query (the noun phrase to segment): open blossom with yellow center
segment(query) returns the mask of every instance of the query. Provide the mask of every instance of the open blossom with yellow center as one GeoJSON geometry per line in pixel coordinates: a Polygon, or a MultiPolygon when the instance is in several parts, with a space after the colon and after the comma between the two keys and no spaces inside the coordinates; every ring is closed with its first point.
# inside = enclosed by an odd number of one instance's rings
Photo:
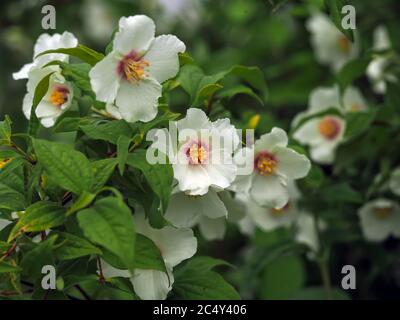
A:
{"type": "Polygon", "coordinates": [[[155,38],[155,25],[152,19],[144,15],[136,15],[129,17],[122,17],[119,21],[119,28],[115,35],[113,42],[113,51],[91,69],[89,73],[92,88],[96,95],[97,100],[105,102],[107,111],[117,118],[122,118],[129,122],[143,121],[147,122],[153,119],[157,113],[158,100],[162,93],[161,83],[173,77],[178,73],[179,67],[178,53],[185,51],[185,44],[173,35],[162,35],[155,38]]]}
{"type": "Polygon", "coordinates": [[[153,143],[152,148],[161,151],[161,153],[168,155],[173,167],[174,177],[177,181],[179,191],[191,196],[204,196],[209,190],[214,188],[219,191],[230,187],[237,174],[237,166],[233,159],[234,153],[239,146],[239,137],[233,125],[231,125],[229,119],[220,119],[214,122],[210,121],[204,111],[196,108],[190,108],[187,112],[186,117],[178,121],[171,123],[170,127],[175,127],[177,131],[178,144],[165,130],[158,130],[155,136],[165,137],[153,143]],[[174,148],[170,147],[174,144],[174,148]]]}
{"type": "Polygon", "coordinates": [[[262,175],[269,175],[274,174],[276,169],[277,163],[275,156],[267,152],[261,152],[257,157],[255,161],[255,166],[258,172],[262,175]]]}
{"type": "Polygon", "coordinates": [[[382,241],[391,236],[400,237],[400,208],[398,203],[388,199],[380,198],[366,203],[357,211],[360,219],[361,228],[366,239],[372,241],[382,241]]]}
{"type": "Polygon", "coordinates": [[[24,98],[23,105],[23,111],[26,117],[30,120],[31,108],[33,103],[33,99],[36,87],[43,78],[50,75],[49,82],[49,87],[47,92],[38,105],[35,112],[44,127],[49,127],[53,126],[60,115],[71,106],[73,95],[72,85],[63,77],[59,66],[49,66],[41,69],[32,69],[29,73],[29,79],[27,85],[28,91],[24,98]]]}
{"type": "Polygon", "coordinates": [[[294,180],[300,179],[306,176],[311,166],[309,159],[304,155],[298,153],[292,149],[287,147],[288,143],[288,138],[286,132],[279,128],[273,128],[270,133],[262,135],[255,143],[251,150],[254,152],[253,165],[253,172],[249,175],[236,180],[234,187],[239,191],[246,193],[248,192],[253,201],[259,206],[274,208],[279,209],[285,206],[288,201],[288,183],[294,180]]]}

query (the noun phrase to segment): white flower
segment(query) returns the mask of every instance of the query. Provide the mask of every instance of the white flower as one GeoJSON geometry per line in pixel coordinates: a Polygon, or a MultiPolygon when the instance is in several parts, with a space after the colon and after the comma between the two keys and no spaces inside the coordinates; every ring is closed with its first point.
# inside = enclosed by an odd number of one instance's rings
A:
{"type": "Polygon", "coordinates": [[[340,116],[348,112],[355,112],[367,109],[367,105],[364,98],[358,89],[349,86],[345,91],[343,97],[343,103],[342,105],[338,86],[333,87],[323,87],[317,88],[311,92],[309,102],[308,110],[297,115],[293,121],[292,127],[297,127],[306,117],[318,114],[331,108],[337,108],[339,115],[327,115],[314,117],[302,124],[295,132],[293,137],[301,143],[310,146],[310,154],[313,161],[322,164],[329,164],[333,163],[337,146],[343,141],[346,125],[345,120],[340,116]]]}
{"type": "MultiPolygon", "coordinates": [[[[167,138],[169,147],[159,141],[155,142],[152,146],[165,154],[168,154],[170,159],[174,159],[173,164],[174,177],[178,182],[178,189],[189,195],[195,196],[204,195],[212,188],[219,191],[228,188],[235,179],[237,172],[237,167],[233,160],[233,154],[239,144],[239,137],[234,127],[227,118],[211,122],[202,110],[194,108],[187,109],[186,117],[176,122],[171,123],[170,127],[175,126],[178,132],[178,144],[173,151],[172,148],[173,140],[170,134],[167,138]]],[[[168,135],[165,130],[159,130],[157,135],[163,136],[168,135]]]]}
{"type": "Polygon", "coordinates": [[[139,208],[134,216],[136,232],[143,235],[152,240],[159,249],[164,260],[167,271],[167,273],[158,270],[144,269],[135,269],[133,276],[128,270],[120,270],[113,267],[104,262],[103,273],[106,278],[119,277],[129,278],[134,288],[136,294],[143,300],[157,300],[166,299],[169,292],[171,291],[174,280],[173,273],[173,268],[183,261],[193,256],[197,250],[197,241],[191,229],[178,229],[173,227],[167,226],[160,229],[156,229],[152,228],[146,219],[143,211],[139,208]]]}
{"type": "Polygon", "coordinates": [[[293,127],[297,126],[303,119],[309,116],[323,112],[331,108],[337,109],[341,113],[362,111],[367,109],[367,103],[360,90],[352,86],[348,86],[345,90],[341,98],[339,87],[335,85],[331,87],[317,87],[310,93],[307,110],[299,113],[296,116],[293,120],[293,127]]]}
{"type": "MultiPolygon", "coordinates": [[[[296,231],[295,238],[296,242],[302,243],[308,246],[312,250],[312,254],[308,257],[312,258],[316,252],[318,252],[320,245],[318,235],[315,224],[314,218],[311,214],[305,213],[300,213],[296,221],[296,231]]],[[[319,220],[318,227],[321,231],[326,228],[326,224],[323,220],[319,220]]]]}
{"type": "Polygon", "coordinates": [[[293,181],[289,181],[287,187],[288,189],[289,199],[285,206],[279,209],[270,207],[259,206],[249,195],[244,194],[240,194],[239,198],[245,202],[246,206],[246,216],[251,220],[243,219],[240,225],[245,234],[252,231],[250,220],[254,225],[265,231],[271,231],[278,228],[291,226],[297,218],[298,214],[297,201],[299,199],[300,195],[299,191],[293,181]]]}
{"type": "Polygon", "coordinates": [[[397,167],[392,173],[389,182],[389,187],[392,192],[398,196],[400,196],[400,167],[397,167]]]}
{"type": "Polygon", "coordinates": [[[178,52],[185,52],[185,44],[173,35],[162,35],[155,38],[155,25],[152,19],[143,15],[137,15],[129,17],[122,17],[119,21],[119,29],[115,36],[113,43],[113,51],[91,69],[89,73],[92,88],[98,100],[108,103],[114,103],[123,119],[129,122],[142,121],[146,122],[151,120],[157,115],[157,102],[162,93],[161,83],[175,76],[179,69],[178,52]]]}
{"type": "Polygon", "coordinates": [[[310,169],[311,165],[308,158],[287,147],[288,139],[286,132],[279,128],[273,128],[270,133],[262,135],[254,144],[254,171],[246,178],[241,176],[240,183],[243,186],[242,191],[249,192],[250,196],[261,206],[266,206],[279,209],[283,207],[287,204],[289,197],[287,185],[289,180],[296,180],[305,177],[310,169]]]}
{"type": "Polygon", "coordinates": [[[310,155],[313,161],[322,164],[329,164],[333,163],[337,146],[342,142],[345,128],[345,122],[340,116],[326,115],[327,116],[312,118],[303,125],[294,133],[293,137],[301,143],[310,146],[310,155]]]}
{"type": "Polygon", "coordinates": [[[53,126],[56,120],[63,112],[69,108],[72,102],[73,94],[72,85],[68,82],[65,79],[61,74],[61,69],[57,66],[49,66],[42,69],[38,68],[32,69],[29,73],[29,79],[27,83],[27,92],[23,101],[23,111],[27,119],[30,119],[31,111],[35,90],[40,81],[45,77],[50,74],[48,91],[37,106],[35,114],[41,122],[43,126],[48,127],[53,126]]]}
{"type": "Polygon", "coordinates": [[[345,35],[341,33],[329,18],[324,13],[314,13],[308,20],[306,26],[311,34],[311,43],[315,52],[318,61],[322,64],[330,66],[333,71],[338,71],[349,61],[357,57],[359,51],[357,37],[356,38],[354,43],[352,43],[347,39],[345,35]]]}
{"type": "Polygon", "coordinates": [[[55,35],[44,34],[40,35],[35,44],[34,49],[33,62],[28,64],[24,65],[20,71],[13,73],[13,77],[15,80],[24,79],[28,78],[29,71],[33,69],[42,67],[48,63],[52,61],[56,60],[64,62],[68,62],[70,56],[63,54],[46,54],[42,56],[35,58],[38,54],[46,51],[55,49],[64,48],[72,48],[78,46],[78,41],[72,33],[68,32],[64,32],[63,34],[53,34],[55,35]]]}
{"type": "Polygon", "coordinates": [[[366,204],[357,211],[360,218],[361,227],[364,235],[367,240],[379,242],[384,240],[391,235],[396,236],[400,236],[400,206],[395,202],[387,199],[381,198],[366,203],[366,204]]]}
{"type": "MultiPolygon", "coordinates": [[[[386,91],[386,82],[396,82],[397,80],[396,76],[390,72],[391,57],[390,52],[389,54],[379,55],[374,58],[369,64],[367,68],[366,73],[373,86],[374,91],[379,94],[384,94],[386,91]]],[[[382,26],[378,26],[374,31],[373,38],[373,49],[376,51],[383,51],[391,49],[392,46],[386,27],[382,26]]]]}
{"type": "Polygon", "coordinates": [[[164,216],[166,220],[170,221],[175,227],[182,227],[191,228],[198,224],[201,233],[205,239],[210,241],[219,239],[223,239],[226,229],[227,218],[232,221],[237,220],[241,218],[244,210],[243,204],[231,196],[229,192],[225,191],[216,193],[214,190],[210,190],[204,196],[192,196],[179,191],[173,193],[170,200],[169,206],[164,216]]]}

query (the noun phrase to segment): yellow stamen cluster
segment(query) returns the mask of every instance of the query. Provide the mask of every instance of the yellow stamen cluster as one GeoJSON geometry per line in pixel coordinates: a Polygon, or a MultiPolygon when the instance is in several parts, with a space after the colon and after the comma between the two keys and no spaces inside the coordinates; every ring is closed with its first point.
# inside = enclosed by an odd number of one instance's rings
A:
{"type": "Polygon", "coordinates": [[[256,165],[258,172],[262,175],[267,176],[265,175],[270,175],[274,173],[277,165],[277,161],[274,158],[266,156],[261,155],[258,159],[256,165]]]}
{"type": "Polygon", "coordinates": [[[342,53],[347,55],[348,54],[350,53],[351,45],[350,41],[343,35],[340,35],[337,40],[337,44],[339,48],[339,49],[342,53]]]}
{"type": "Polygon", "coordinates": [[[142,60],[126,59],[123,64],[123,71],[127,80],[131,82],[135,82],[140,80],[145,77],[145,68],[149,66],[150,65],[148,61],[141,59],[142,60]]]}
{"type": "Polygon", "coordinates": [[[59,107],[63,105],[67,100],[68,99],[67,92],[62,90],[55,89],[51,94],[50,99],[51,103],[55,106],[59,107]]]}
{"type": "Polygon", "coordinates": [[[374,213],[376,217],[380,219],[384,219],[388,217],[392,213],[393,209],[392,207],[378,207],[374,208],[374,213]]]}
{"type": "Polygon", "coordinates": [[[318,128],[321,135],[325,137],[327,139],[334,139],[338,134],[340,130],[340,125],[337,120],[331,117],[325,117],[325,118],[321,120],[319,124],[319,128],[318,128]]]}
{"type": "Polygon", "coordinates": [[[207,158],[207,153],[206,149],[202,146],[198,147],[200,146],[198,144],[194,144],[190,147],[189,152],[189,156],[192,164],[199,164],[204,163],[207,158]]]}

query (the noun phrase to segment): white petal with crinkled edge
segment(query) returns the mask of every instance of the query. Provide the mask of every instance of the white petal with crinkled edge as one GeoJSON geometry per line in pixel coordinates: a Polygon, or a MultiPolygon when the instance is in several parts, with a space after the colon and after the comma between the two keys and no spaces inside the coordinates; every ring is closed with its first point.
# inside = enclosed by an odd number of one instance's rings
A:
{"type": "Polygon", "coordinates": [[[123,55],[127,54],[134,50],[139,53],[141,53],[149,49],[149,47],[154,39],[155,33],[155,25],[153,20],[147,16],[143,15],[134,15],[136,16],[125,17],[121,17],[119,21],[119,29],[114,38],[113,45],[113,50],[117,51],[123,55]]]}
{"type": "Polygon", "coordinates": [[[177,122],[178,130],[180,131],[184,129],[200,130],[203,129],[210,129],[212,125],[205,112],[200,109],[195,108],[191,108],[187,110],[186,117],[178,121],[177,122]]]}
{"type": "Polygon", "coordinates": [[[36,114],[38,118],[54,117],[61,114],[61,110],[56,106],[55,106],[50,102],[43,99],[38,105],[36,109],[36,114]]]}
{"type": "Polygon", "coordinates": [[[183,192],[179,192],[172,195],[169,202],[169,205],[163,217],[177,227],[187,227],[191,228],[196,224],[198,220],[198,216],[201,215],[201,207],[198,205],[202,197],[192,197],[187,195],[183,192]]]}
{"type": "Polygon", "coordinates": [[[30,119],[31,111],[33,100],[33,95],[29,92],[25,94],[23,101],[23,112],[26,118],[29,119],[30,119]]]}
{"type": "Polygon", "coordinates": [[[284,207],[287,203],[289,198],[288,191],[286,186],[286,182],[280,177],[276,175],[263,176],[258,174],[255,174],[252,185],[250,190],[250,194],[253,199],[261,206],[267,206],[275,208],[280,208],[284,207]]]}
{"type": "Polygon", "coordinates": [[[373,35],[373,49],[377,51],[381,51],[390,49],[392,45],[389,36],[387,29],[384,25],[379,25],[379,26],[375,28],[373,35]]]}
{"type": "Polygon", "coordinates": [[[146,78],[135,83],[131,83],[124,81],[120,83],[120,87],[117,94],[116,100],[116,104],[123,119],[129,122],[141,121],[146,122],[150,121],[156,117],[158,110],[157,108],[158,100],[162,93],[162,87],[158,82],[151,78],[146,78]]]}
{"type": "Polygon", "coordinates": [[[118,108],[112,103],[107,103],[106,106],[106,112],[116,119],[120,120],[122,117],[120,113],[118,108]]]}
{"type": "Polygon", "coordinates": [[[25,64],[18,72],[14,72],[12,75],[14,80],[16,80],[27,79],[30,70],[35,67],[35,63],[28,63],[30,64],[25,64]]]}
{"type": "Polygon", "coordinates": [[[151,227],[145,217],[143,210],[138,210],[134,216],[136,231],[151,239],[156,245],[158,247],[167,266],[173,267],[177,265],[181,262],[193,256],[197,250],[197,240],[194,236],[192,229],[182,228],[178,229],[178,228],[167,226],[160,229],[155,229],[151,227]]]}
{"type": "Polygon", "coordinates": [[[218,240],[223,239],[225,234],[226,228],[226,219],[225,217],[214,219],[209,218],[205,216],[202,216],[199,220],[199,225],[200,231],[204,238],[209,241],[218,240]]]}
{"type": "Polygon", "coordinates": [[[121,79],[117,72],[117,68],[119,61],[114,52],[112,52],[99,62],[90,70],[89,74],[91,86],[96,95],[96,99],[103,102],[109,103],[113,103],[117,95],[120,84],[121,79]]]}
{"type": "Polygon", "coordinates": [[[58,34],[48,35],[50,34],[43,34],[39,36],[34,47],[34,53],[33,57],[34,61],[32,63],[26,64],[22,67],[20,71],[13,73],[13,78],[16,80],[24,79],[28,78],[29,72],[32,68],[36,67],[40,67],[52,61],[56,60],[66,62],[69,60],[69,56],[65,54],[47,54],[36,58],[37,55],[45,51],[50,50],[62,48],[72,48],[78,46],[78,41],[72,33],[68,32],[64,32],[62,35],[58,34]]]}
{"type": "MultiPolygon", "coordinates": [[[[210,185],[218,190],[222,190],[228,188],[232,184],[236,177],[237,169],[236,165],[234,164],[230,155],[223,151],[221,156],[221,162],[216,163],[210,163],[205,166],[207,173],[209,177],[210,185]]],[[[212,151],[212,156],[215,154],[215,151],[212,151]]],[[[212,162],[212,157],[210,161],[212,162]]]]}
{"type": "Polygon", "coordinates": [[[164,272],[156,270],[135,269],[134,274],[135,275],[131,278],[131,282],[134,288],[135,293],[143,300],[165,300],[168,294],[172,289],[172,284],[174,283],[174,279],[173,274],[171,269],[167,267],[168,274],[164,272]]]}
{"type": "Polygon", "coordinates": [[[192,166],[178,163],[179,164],[173,164],[174,176],[178,183],[179,190],[183,191],[191,195],[203,195],[207,193],[211,184],[211,181],[206,169],[201,165],[192,166]]]}
{"type": "Polygon", "coordinates": [[[178,73],[179,69],[179,62],[178,53],[183,53],[186,49],[185,44],[175,36],[171,35],[162,35],[155,38],[144,57],[150,64],[147,69],[151,76],[161,83],[173,77],[178,73]]]}
{"type": "Polygon", "coordinates": [[[274,150],[274,152],[278,162],[277,169],[278,173],[284,175],[286,178],[296,180],[294,179],[299,179],[305,177],[308,173],[311,167],[311,164],[308,158],[304,155],[300,154],[289,148],[277,147],[274,150]]]}
{"type": "Polygon", "coordinates": [[[228,213],[224,203],[219,197],[215,191],[211,190],[204,196],[189,196],[181,192],[172,195],[169,206],[164,216],[166,220],[170,221],[175,227],[192,227],[199,222],[202,217],[205,216],[211,219],[216,219],[222,217],[226,218],[228,213]]]}
{"type": "Polygon", "coordinates": [[[211,136],[213,142],[215,138],[219,140],[220,148],[223,148],[227,153],[231,154],[239,147],[240,139],[236,129],[230,122],[231,119],[225,118],[223,119],[219,119],[212,123],[212,127],[211,136]]]}
{"type": "Polygon", "coordinates": [[[311,147],[310,152],[310,156],[312,160],[320,164],[331,164],[334,162],[335,156],[336,146],[332,144],[322,144],[311,147]]]}
{"type": "Polygon", "coordinates": [[[263,135],[255,142],[254,149],[256,154],[261,151],[267,151],[271,152],[272,149],[276,146],[286,147],[288,142],[288,138],[286,133],[283,129],[275,127],[270,132],[263,135]]]}

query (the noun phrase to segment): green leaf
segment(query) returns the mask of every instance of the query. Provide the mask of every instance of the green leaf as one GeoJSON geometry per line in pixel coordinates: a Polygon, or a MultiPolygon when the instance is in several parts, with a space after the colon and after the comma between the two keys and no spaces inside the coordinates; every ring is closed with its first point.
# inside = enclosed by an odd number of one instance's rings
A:
{"type": "Polygon", "coordinates": [[[133,134],[133,131],[127,122],[123,120],[112,120],[114,121],[109,121],[105,123],[92,124],[86,125],[81,125],[80,128],[90,139],[97,140],[102,140],[107,141],[114,144],[117,144],[118,138],[122,135],[131,138],[133,134]]]}
{"type": "Polygon", "coordinates": [[[135,268],[144,269],[148,269],[157,270],[161,271],[166,272],[165,264],[160,251],[153,241],[141,234],[136,234],[135,255],[135,268]]]}
{"type": "Polygon", "coordinates": [[[346,116],[346,125],[345,138],[353,138],[360,135],[370,128],[371,125],[374,120],[377,113],[375,109],[368,109],[370,110],[348,113],[346,116]]]}
{"type": "Polygon", "coordinates": [[[258,101],[261,105],[265,105],[262,99],[249,87],[242,85],[238,85],[231,88],[224,89],[219,92],[218,97],[219,98],[225,98],[230,99],[237,95],[241,94],[249,96],[253,98],[258,101]]]}
{"type": "MultiPolygon", "coordinates": [[[[301,290],[295,294],[292,298],[292,299],[299,300],[329,300],[328,294],[325,288],[321,287],[309,287],[301,290]]],[[[332,291],[332,295],[334,300],[350,300],[350,298],[348,294],[344,291],[340,289],[336,288],[332,288],[331,291],[332,291]]]]}
{"type": "Polygon", "coordinates": [[[42,165],[44,169],[55,182],[62,187],[77,194],[81,194],[85,191],[90,191],[93,184],[93,171],[89,161],[84,154],[73,149],[73,147],[67,144],[51,142],[44,140],[35,139],[33,142],[34,147],[39,163],[42,165]]]}
{"type": "Polygon", "coordinates": [[[357,59],[349,61],[339,72],[336,76],[342,93],[347,87],[349,85],[360,77],[364,75],[367,67],[370,61],[370,59],[366,58],[360,58],[362,59],[357,59]]]}
{"type": "Polygon", "coordinates": [[[68,216],[82,209],[83,209],[92,203],[96,196],[96,194],[85,192],[83,192],[79,197],[72,205],[68,210],[66,214],[68,216]]]}
{"type": "Polygon", "coordinates": [[[79,225],[88,239],[93,242],[104,247],[117,256],[124,264],[126,269],[132,270],[134,267],[135,232],[130,209],[125,204],[122,199],[109,197],[97,201],[92,207],[79,212],[77,216],[79,225]]]}
{"type": "Polygon", "coordinates": [[[127,163],[128,165],[141,171],[146,179],[150,187],[153,191],[159,198],[161,202],[162,208],[161,207],[163,213],[168,207],[170,196],[172,191],[173,171],[171,164],[151,164],[147,161],[146,156],[146,150],[137,150],[137,151],[129,155],[127,159],[127,163]]]}
{"type": "Polygon", "coordinates": [[[240,297],[236,290],[217,273],[210,270],[215,266],[226,263],[219,260],[206,257],[200,257],[188,262],[176,272],[175,280],[173,288],[174,293],[178,296],[179,299],[192,300],[235,300],[240,299],[240,297]]]}
{"type": "Polygon", "coordinates": [[[284,256],[277,259],[268,265],[263,272],[258,289],[260,298],[269,300],[274,299],[290,299],[304,286],[305,278],[304,266],[301,259],[296,256],[284,256]]]}
{"type": "Polygon", "coordinates": [[[22,270],[18,267],[14,266],[10,264],[0,260],[0,274],[3,273],[10,273],[19,272],[22,270]]]}
{"type": "Polygon", "coordinates": [[[72,48],[61,48],[52,50],[48,50],[41,53],[34,58],[36,58],[43,55],[54,53],[66,54],[78,58],[84,62],[85,62],[93,66],[103,59],[104,55],[98,52],[83,45],[79,44],[77,45],[79,46],[72,48]]]}
{"type": "Polygon", "coordinates": [[[354,34],[352,29],[344,29],[342,26],[342,15],[341,11],[343,7],[344,7],[346,3],[342,0],[325,0],[325,3],[328,9],[331,19],[338,29],[352,42],[354,41],[354,34]]]}
{"type": "Polygon", "coordinates": [[[357,191],[352,188],[347,182],[342,182],[323,188],[321,191],[321,196],[326,202],[331,203],[352,203],[359,204],[363,202],[363,198],[361,194],[357,191]]]}
{"type": "Polygon", "coordinates": [[[13,211],[19,211],[24,209],[25,207],[25,197],[23,194],[16,190],[8,186],[3,183],[0,183],[0,209],[8,210],[13,211]]]}
{"type": "Polygon", "coordinates": [[[118,139],[117,144],[117,150],[118,168],[121,176],[123,175],[128,155],[131,139],[125,136],[121,135],[118,139]]]}
{"type": "Polygon", "coordinates": [[[35,89],[32,106],[30,114],[30,117],[28,131],[29,135],[34,136],[36,136],[38,130],[40,125],[39,121],[36,115],[36,109],[38,105],[43,98],[46,94],[48,90],[49,86],[50,77],[52,76],[54,72],[47,74],[43,79],[42,78],[35,89]]]}
{"type": "Polygon", "coordinates": [[[18,221],[11,233],[9,237],[9,242],[13,240],[20,232],[35,232],[42,231],[62,225],[64,223],[66,216],[66,210],[60,206],[56,203],[48,201],[39,201],[32,205],[27,208],[25,212],[18,221]]]}
{"type": "Polygon", "coordinates": [[[93,182],[91,189],[94,192],[98,192],[107,182],[114,170],[118,162],[118,160],[114,158],[109,158],[111,159],[104,159],[96,161],[95,161],[91,163],[94,177],[93,182]]]}
{"type": "Polygon", "coordinates": [[[54,244],[57,238],[57,235],[52,235],[46,240],[36,245],[32,250],[28,251],[22,259],[20,265],[22,269],[22,273],[30,279],[34,280],[42,279],[43,275],[41,272],[44,265],[50,265],[55,266],[54,254],[54,244]]]}
{"type": "Polygon", "coordinates": [[[0,121],[0,146],[5,145],[10,145],[11,143],[11,119],[7,116],[6,116],[4,121],[0,121]]]}
{"type": "Polygon", "coordinates": [[[60,243],[55,252],[56,255],[59,260],[69,260],[76,259],[83,256],[90,255],[101,255],[102,251],[98,248],[85,239],[69,233],[61,232],[56,233],[59,237],[60,243]]]}
{"type": "Polygon", "coordinates": [[[89,73],[92,67],[91,65],[86,63],[74,64],[61,63],[62,73],[67,79],[68,80],[73,81],[76,86],[80,89],[86,92],[91,93],[92,93],[92,90],[90,82],[89,73]]]}
{"type": "Polygon", "coordinates": [[[227,262],[223,260],[214,258],[213,257],[203,256],[196,256],[188,261],[185,265],[185,266],[181,268],[177,274],[180,272],[187,272],[191,271],[196,272],[205,272],[210,271],[216,267],[219,266],[227,266],[233,268],[234,266],[227,262]]]}

